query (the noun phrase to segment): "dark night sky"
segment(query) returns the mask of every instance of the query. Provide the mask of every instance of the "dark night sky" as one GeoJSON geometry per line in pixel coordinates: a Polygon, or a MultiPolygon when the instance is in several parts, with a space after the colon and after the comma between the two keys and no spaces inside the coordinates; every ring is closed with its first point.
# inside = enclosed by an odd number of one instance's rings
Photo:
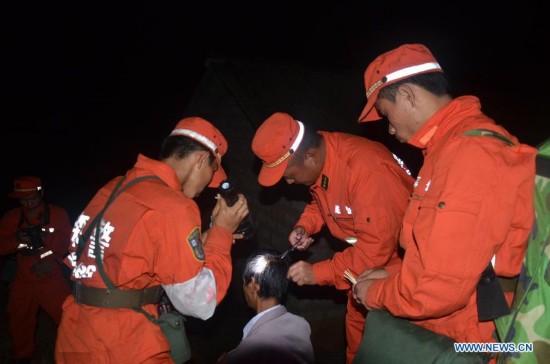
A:
{"type": "MultiPolygon", "coordinates": [[[[541,55],[549,43],[546,18],[540,1],[524,0],[509,7],[501,1],[422,2],[370,1],[260,1],[252,2],[224,1],[139,1],[123,2],[42,1],[6,2],[1,6],[2,62],[1,97],[2,121],[0,153],[2,171],[0,193],[3,197],[10,190],[13,176],[24,174],[36,174],[44,176],[46,188],[55,191],[53,199],[63,199],[63,193],[80,193],[67,208],[78,210],[107,179],[123,172],[132,165],[138,152],[155,157],[160,142],[182,114],[200,78],[206,57],[233,57],[282,61],[323,70],[363,70],[375,56],[402,43],[421,42],[430,47],[460,92],[480,96],[486,112],[529,144],[535,145],[550,136],[550,127],[542,108],[548,103],[548,66],[541,55]]],[[[2,209],[12,202],[2,197],[2,209]]]]}

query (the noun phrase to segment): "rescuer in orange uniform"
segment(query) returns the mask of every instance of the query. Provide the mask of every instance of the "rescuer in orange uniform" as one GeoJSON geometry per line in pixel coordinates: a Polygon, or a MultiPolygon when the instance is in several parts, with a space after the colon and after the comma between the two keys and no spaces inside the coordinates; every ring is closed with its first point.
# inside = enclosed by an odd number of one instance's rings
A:
{"type": "MultiPolygon", "coordinates": [[[[227,143],[220,131],[207,121],[198,117],[181,119],[163,143],[158,161],[140,154],[134,167],[127,172],[122,186],[139,177],[150,176],[126,189],[110,204],[103,217],[100,243],[90,238],[86,243],[78,260],[79,236],[83,234],[100,209],[104,208],[108,198],[121,177],[115,178],[100,190],[84,210],[75,224],[69,261],[73,268],[72,278],[75,282],[75,292],[66,300],[56,346],[56,363],[115,363],[172,362],[169,344],[162,331],[143,314],[130,308],[115,307],[100,273],[94,250],[96,242],[101,244],[102,261],[106,275],[118,289],[128,292],[149,292],[161,285],[174,307],[183,314],[206,320],[212,316],[217,305],[225,296],[231,279],[232,265],[230,252],[233,241],[233,233],[248,212],[246,200],[242,194],[232,207],[228,207],[223,199],[219,198],[213,210],[211,227],[203,234],[199,209],[194,199],[206,186],[217,187],[226,176],[220,161],[227,150],[227,143]]],[[[157,317],[158,298],[142,301],[142,309],[157,317]]]]}
{"type": "Polygon", "coordinates": [[[412,187],[413,179],[384,145],[364,138],[343,133],[319,131],[315,132],[285,113],[274,113],[259,127],[252,142],[253,152],[264,162],[257,180],[264,186],[272,186],[282,178],[289,184],[295,183],[309,186],[312,200],[306,207],[289,236],[290,244],[300,250],[306,250],[313,241],[312,235],[320,231],[323,225],[327,226],[333,236],[351,245],[343,251],[334,253],[333,258],[312,264],[301,260],[289,268],[289,277],[299,285],[332,285],[341,290],[346,290],[348,294],[346,321],[346,336],[347,340],[346,359],[348,363],[352,361],[362,336],[365,320],[365,310],[351,298],[350,282],[343,277],[344,270],[348,269],[358,274],[364,270],[386,265],[392,257],[397,258],[397,244],[402,218],[412,187]]]}
{"type": "Polygon", "coordinates": [[[61,207],[47,203],[44,199],[41,178],[33,176],[25,176],[14,179],[14,189],[9,196],[18,199],[21,206],[6,212],[0,222],[0,254],[4,255],[17,252],[17,269],[15,279],[10,283],[7,309],[9,329],[12,341],[14,359],[20,362],[30,361],[36,349],[35,338],[39,308],[41,308],[52,318],[56,325],[60,324],[63,302],[70,293],[70,287],[61,270],[63,256],[67,254],[70,241],[71,225],[68,213],[61,207]]]}
{"type": "Polygon", "coordinates": [[[382,308],[397,316],[413,319],[421,326],[453,338],[458,342],[493,342],[494,325],[491,320],[480,322],[478,316],[476,287],[482,273],[491,261],[497,276],[512,277],[519,274],[534,216],[532,204],[536,149],[521,143],[501,126],[482,113],[479,99],[473,96],[450,97],[448,83],[438,62],[427,48],[420,44],[406,44],[377,57],[367,68],[364,75],[367,94],[367,103],[359,121],[366,122],[387,118],[389,122],[389,132],[401,141],[422,149],[425,159],[416,179],[415,187],[405,214],[400,242],[406,252],[400,269],[389,273],[379,270],[362,274],[354,288],[354,296],[369,308],[382,308]],[[465,135],[469,131],[484,129],[483,135],[465,135]],[[496,132],[513,143],[508,143],[492,132],[496,132]]]}

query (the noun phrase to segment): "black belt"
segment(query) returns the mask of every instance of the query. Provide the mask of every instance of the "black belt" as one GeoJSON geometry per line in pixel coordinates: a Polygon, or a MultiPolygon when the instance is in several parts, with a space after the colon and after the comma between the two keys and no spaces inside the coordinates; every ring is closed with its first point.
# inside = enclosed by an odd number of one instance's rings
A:
{"type": "Polygon", "coordinates": [[[85,286],[80,282],[76,282],[73,288],[73,294],[77,303],[98,307],[115,308],[138,308],[144,305],[149,304],[158,303],[162,295],[163,291],[161,286],[154,286],[139,290],[123,290],[115,289],[115,290],[85,286]]]}

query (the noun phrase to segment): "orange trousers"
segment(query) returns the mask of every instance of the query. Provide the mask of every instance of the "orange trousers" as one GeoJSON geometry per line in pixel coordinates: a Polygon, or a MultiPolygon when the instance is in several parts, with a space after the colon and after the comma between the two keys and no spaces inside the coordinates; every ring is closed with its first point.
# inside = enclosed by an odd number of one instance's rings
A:
{"type": "Polygon", "coordinates": [[[37,323],[39,310],[41,308],[52,318],[56,325],[59,325],[61,318],[63,302],[70,293],[70,286],[63,276],[61,274],[31,282],[26,282],[16,279],[10,284],[7,309],[9,330],[13,347],[13,355],[15,359],[30,359],[34,355],[35,349],[35,332],[37,327],[37,323]]]}
{"type": "Polygon", "coordinates": [[[355,356],[363,336],[367,311],[363,305],[356,303],[352,296],[352,291],[348,290],[347,294],[348,298],[347,305],[347,311],[345,320],[346,338],[347,342],[346,353],[346,364],[351,364],[355,356]]]}

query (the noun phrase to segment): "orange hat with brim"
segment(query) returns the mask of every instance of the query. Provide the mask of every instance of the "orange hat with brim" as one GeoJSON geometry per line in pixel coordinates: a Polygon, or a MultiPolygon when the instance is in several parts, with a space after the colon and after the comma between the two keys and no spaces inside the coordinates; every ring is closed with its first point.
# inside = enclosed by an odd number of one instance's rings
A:
{"type": "Polygon", "coordinates": [[[227,176],[221,164],[222,158],[228,149],[228,145],[226,140],[220,131],[216,127],[206,120],[199,117],[191,117],[180,120],[170,135],[172,136],[176,135],[188,137],[195,140],[208,148],[215,156],[218,162],[218,168],[213,177],[208,187],[212,187],[217,188],[223,180],[227,179],[227,176]]]}
{"type": "Polygon", "coordinates": [[[421,44],[406,44],[379,56],[369,64],[364,74],[364,79],[366,91],[367,103],[359,118],[359,122],[375,121],[382,118],[378,113],[374,105],[381,89],[386,86],[408,77],[419,74],[431,72],[444,72],[428,48],[421,44]]]}
{"type": "Polygon", "coordinates": [[[14,180],[14,188],[12,192],[7,195],[11,198],[21,199],[28,197],[42,190],[41,181],[40,177],[30,176],[22,176],[24,177],[19,177],[14,180]]]}
{"type": "Polygon", "coordinates": [[[266,119],[256,132],[252,142],[252,149],[255,155],[261,159],[263,164],[258,177],[259,183],[264,186],[271,186],[277,183],[282,177],[292,154],[298,147],[303,138],[304,132],[304,128],[303,124],[285,113],[277,112],[266,119]]]}

